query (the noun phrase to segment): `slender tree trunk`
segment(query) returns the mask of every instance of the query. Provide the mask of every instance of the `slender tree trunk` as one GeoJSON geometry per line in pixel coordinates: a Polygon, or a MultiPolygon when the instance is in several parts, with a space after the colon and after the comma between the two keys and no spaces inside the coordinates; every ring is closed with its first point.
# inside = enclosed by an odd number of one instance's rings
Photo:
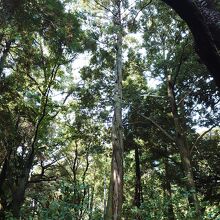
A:
{"type": "Polygon", "coordinates": [[[94,187],[92,187],[91,190],[91,196],[89,210],[89,220],[92,220],[93,211],[93,207],[94,203],[93,205],[94,201],[94,187]]]}
{"type": "Polygon", "coordinates": [[[171,185],[170,180],[170,176],[169,174],[170,172],[168,159],[166,157],[164,160],[165,171],[164,188],[165,196],[168,201],[167,214],[167,218],[170,220],[175,220],[174,209],[173,211],[172,195],[171,185]]]}
{"type": "MultiPolygon", "coordinates": [[[[141,204],[143,201],[142,193],[141,176],[140,159],[139,150],[137,144],[135,147],[135,171],[136,175],[135,182],[135,190],[134,201],[134,205],[138,208],[140,208],[141,204]]],[[[138,215],[140,214],[137,214],[136,217],[137,220],[139,220],[142,218],[138,215]]]]}
{"type": "Polygon", "coordinates": [[[185,178],[187,189],[189,193],[188,200],[189,200],[189,204],[195,208],[195,219],[201,219],[201,215],[199,202],[197,196],[195,185],[190,158],[190,153],[185,134],[182,128],[175,98],[174,90],[174,86],[170,75],[167,76],[168,88],[168,97],[169,97],[172,110],[173,117],[176,134],[176,143],[179,149],[181,160],[182,165],[185,173],[185,178]]]}
{"type": "Polygon", "coordinates": [[[86,195],[88,195],[89,198],[89,189],[87,189],[85,182],[86,175],[89,167],[89,155],[88,150],[90,149],[87,149],[86,158],[86,167],[84,171],[82,179],[83,189],[83,195],[81,199],[81,203],[80,206],[81,204],[80,212],[79,217],[80,215],[80,219],[82,219],[86,209],[85,208],[84,202],[85,202],[86,195]]]}
{"type": "Polygon", "coordinates": [[[141,178],[140,161],[139,154],[139,150],[137,145],[135,148],[135,171],[136,175],[135,182],[135,190],[134,201],[135,207],[136,205],[139,209],[140,207],[143,199],[142,197],[142,193],[141,178]]]}
{"type": "Polygon", "coordinates": [[[103,195],[104,199],[104,205],[103,203],[104,207],[104,217],[106,213],[107,200],[107,196],[106,191],[107,193],[106,180],[106,173],[104,176],[104,197],[103,195]]]}
{"type": "Polygon", "coordinates": [[[114,21],[116,32],[117,37],[116,50],[116,57],[115,76],[115,80],[114,103],[114,112],[112,130],[112,145],[113,149],[111,167],[111,175],[109,191],[108,202],[106,214],[104,219],[107,220],[113,219],[116,220],[120,220],[122,215],[123,191],[123,139],[122,116],[122,35],[121,12],[121,1],[117,0],[115,3],[115,8],[114,21]]]}

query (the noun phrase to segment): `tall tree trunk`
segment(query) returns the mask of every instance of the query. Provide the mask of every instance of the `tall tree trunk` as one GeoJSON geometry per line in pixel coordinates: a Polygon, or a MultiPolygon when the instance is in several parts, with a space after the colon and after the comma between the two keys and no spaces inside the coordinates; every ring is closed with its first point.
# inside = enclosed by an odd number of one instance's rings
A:
{"type": "Polygon", "coordinates": [[[92,187],[91,190],[91,197],[89,203],[89,220],[90,220],[94,219],[92,218],[93,216],[93,207],[94,203],[93,205],[94,201],[94,187],[92,187]]]}
{"type": "Polygon", "coordinates": [[[0,174],[0,202],[2,206],[2,208],[0,211],[0,219],[4,219],[5,211],[11,211],[13,215],[15,218],[19,218],[20,214],[20,210],[24,200],[25,192],[25,191],[27,187],[30,171],[32,167],[34,156],[34,151],[32,150],[26,163],[23,168],[21,176],[19,179],[17,184],[13,182],[14,183],[10,182],[11,177],[10,176],[11,174],[9,170],[11,169],[9,166],[10,160],[10,156],[12,152],[12,150],[11,150],[8,155],[4,162],[2,170],[0,174]],[[4,185],[6,185],[8,184],[11,191],[13,192],[12,197],[12,201],[8,205],[7,198],[7,197],[3,189],[4,185]],[[11,189],[10,186],[14,186],[11,189]]]}
{"type": "MultiPolygon", "coordinates": [[[[134,205],[138,208],[140,208],[141,204],[143,201],[142,193],[141,176],[140,159],[139,150],[137,144],[135,147],[135,171],[136,175],[135,182],[135,188],[134,201],[134,205]]],[[[138,215],[140,214],[137,214],[136,217],[137,220],[139,220],[142,218],[138,215]]]]}
{"type": "MultiPolygon", "coordinates": [[[[85,203],[85,199],[87,195],[89,200],[89,189],[87,189],[85,182],[86,175],[89,167],[89,152],[88,154],[89,149],[87,147],[86,158],[86,167],[84,171],[82,179],[83,189],[83,195],[81,199],[81,205],[80,203],[81,209],[80,207],[80,212],[79,216],[81,220],[82,219],[86,209],[85,208],[86,204],[85,203]]],[[[88,204],[87,207],[88,209],[88,204]]]]}
{"type": "Polygon", "coordinates": [[[164,187],[165,197],[167,201],[168,199],[167,215],[167,219],[171,220],[175,220],[175,217],[173,208],[172,197],[172,193],[170,179],[170,175],[169,162],[167,158],[164,158],[165,174],[164,183],[164,187]]]}
{"type": "Polygon", "coordinates": [[[104,198],[104,205],[103,203],[104,207],[104,217],[106,213],[107,201],[107,193],[106,195],[107,190],[106,179],[106,173],[104,176],[104,193],[103,198],[104,196],[103,200],[104,198]]]}
{"type": "Polygon", "coordinates": [[[201,219],[201,215],[199,202],[197,196],[194,179],[193,175],[191,162],[190,157],[190,153],[185,134],[182,128],[175,98],[174,87],[171,77],[171,75],[167,75],[168,89],[168,97],[169,97],[172,110],[173,117],[176,134],[176,143],[179,149],[181,160],[182,165],[185,173],[185,178],[187,189],[189,193],[188,200],[189,200],[189,204],[195,208],[195,219],[201,219]]]}
{"type": "Polygon", "coordinates": [[[114,21],[117,38],[116,49],[116,55],[115,78],[114,102],[114,111],[112,129],[112,145],[113,149],[111,165],[111,175],[109,191],[108,199],[108,203],[105,218],[103,219],[108,220],[112,219],[116,220],[120,220],[122,215],[123,191],[123,138],[122,115],[122,35],[121,12],[121,0],[115,1],[115,6],[114,21]]]}
{"type": "Polygon", "coordinates": [[[34,133],[30,147],[30,153],[24,166],[22,170],[22,173],[20,178],[19,179],[18,183],[13,190],[12,202],[12,206],[11,210],[15,218],[19,218],[20,216],[20,211],[24,201],[25,197],[25,193],[28,183],[28,181],[31,169],[32,168],[35,155],[35,145],[37,141],[38,137],[38,134],[41,122],[42,122],[46,114],[46,109],[48,98],[48,92],[46,95],[46,100],[43,106],[42,107],[42,114],[35,125],[35,129],[34,133]]]}
{"type": "Polygon", "coordinates": [[[135,207],[136,205],[139,209],[140,207],[143,199],[142,197],[142,193],[141,178],[140,161],[139,155],[139,151],[138,146],[135,146],[135,171],[136,175],[135,182],[135,190],[134,201],[135,207]]]}
{"type": "Polygon", "coordinates": [[[3,189],[3,186],[5,182],[7,175],[8,168],[9,164],[9,157],[11,156],[6,156],[5,161],[4,161],[0,175],[0,219],[5,219],[5,210],[7,207],[7,199],[5,195],[5,193],[3,189]]]}
{"type": "Polygon", "coordinates": [[[31,168],[32,168],[34,157],[34,150],[33,148],[26,163],[22,173],[22,177],[19,180],[18,186],[13,190],[12,207],[12,213],[15,218],[19,218],[20,216],[20,211],[24,201],[26,188],[27,188],[28,182],[29,177],[31,168]]]}

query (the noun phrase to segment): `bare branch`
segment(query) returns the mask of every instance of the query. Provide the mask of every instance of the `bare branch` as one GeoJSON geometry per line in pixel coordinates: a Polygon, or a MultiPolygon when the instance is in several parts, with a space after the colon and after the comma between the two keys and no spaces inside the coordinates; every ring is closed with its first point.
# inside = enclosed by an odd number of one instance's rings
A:
{"type": "Polygon", "coordinates": [[[170,135],[157,123],[152,119],[143,115],[143,114],[138,113],[138,115],[139,115],[151,122],[153,124],[163,133],[173,142],[176,142],[174,138],[170,135]]]}
{"type": "Polygon", "coordinates": [[[41,94],[43,94],[43,93],[42,89],[41,89],[39,84],[34,77],[32,77],[28,72],[27,74],[28,78],[34,82],[41,94]]]}
{"type": "MultiPolygon", "coordinates": [[[[143,11],[146,7],[152,3],[152,0],[148,0],[150,1],[145,4],[143,4],[137,12],[135,16],[134,16],[132,20],[133,20],[133,24],[135,20],[138,16],[139,14],[139,13],[143,11]]],[[[122,15],[126,13],[127,13],[123,18],[124,21],[130,13],[129,13],[131,9],[135,3],[136,2],[133,2],[128,9],[123,12],[122,15]]]]}
{"type": "Polygon", "coordinates": [[[177,106],[181,105],[181,104],[187,96],[188,96],[194,91],[189,91],[191,92],[187,92],[184,96],[182,99],[181,97],[181,99],[177,104],[177,106]]]}
{"type": "Polygon", "coordinates": [[[100,6],[100,7],[105,9],[105,10],[109,12],[114,16],[115,16],[114,12],[108,8],[107,7],[96,0],[94,0],[96,4],[100,6]]]}
{"type": "Polygon", "coordinates": [[[47,182],[52,181],[56,181],[58,177],[56,176],[52,176],[50,177],[46,177],[39,179],[34,180],[30,180],[29,179],[28,184],[35,183],[45,182],[46,181],[47,182]]]}
{"type": "Polygon", "coordinates": [[[145,4],[142,5],[142,6],[136,14],[134,18],[132,19],[134,20],[138,17],[139,13],[143,11],[146,7],[152,3],[152,0],[149,0],[149,2],[145,4]]]}
{"type": "Polygon", "coordinates": [[[201,134],[200,135],[196,140],[192,147],[191,146],[190,154],[191,154],[193,150],[201,139],[209,132],[214,128],[218,126],[216,124],[214,125],[207,130],[205,131],[201,134]]]}

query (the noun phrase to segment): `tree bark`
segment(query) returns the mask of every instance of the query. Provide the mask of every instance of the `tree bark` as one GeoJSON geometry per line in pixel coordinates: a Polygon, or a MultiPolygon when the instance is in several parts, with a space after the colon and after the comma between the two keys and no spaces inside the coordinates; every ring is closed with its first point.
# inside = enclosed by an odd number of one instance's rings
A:
{"type": "MultiPolygon", "coordinates": [[[[139,150],[137,144],[135,147],[135,172],[136,176],[135,181],[135,188],[134,201],[134,205],[138,208],[140,208],[141,204],[143,201],[142,193],[141,176],[140,159],[139,150]]],[[[138,220],[142,219],[141,218],[137,212],[136,219],[138,220]]]]}
{"type": "Polygon", "coordinates": [[[107,208],[106,213],[104,219],[107,220],[113,219],[116,220],[120,220],[122,215],[123,191],[123,138],[122,115],[122,35],[121,12],[121,1],[117,0],[115,3],[115,7],[114,22],[116,30],[117,39],[116,48],[116,57],[115,76],[115,80],[114,103],[114,112],[112,126],[112,145],[113,149],[111,167],[111,172],[110,187],[109,191],[107,208]]]}
{"type": "Polygon", "coordinates": [[[5,210],[7,207],[7,201],[4,190],[3,191],[3,186],[5,182],[7,175],[9,164],[10,152],[9,155],[7,155],[4,161],[0,175],[0,219],[5,219],[5,210]]]}
{"type": "Polygon", "coordinates": [[[91,197],[89,203],[89,220],[92,220],[93,218],[93,207],[94,203],[93,205],[94,201],[94,187],[92,187],[91,190],[91,197]]]}
{"type": "Polygon", "coordinates": [[[104,193],[103,197],[104,201],[103,206],[104,204],[104,213],[103,217],[104,217],[106,213],[107,201],[107,193],[106,195],[107,190],[106,179],[106,173],[104,176],[104,192],[102,193],[104,193]]]}
{"type": "Polygon", "coordinates": [[[194,37],[195,45],[197,53],[212,75],[219,89],[220,89],[220,52],[219,54],[220,46],[220,15],[217,14],[220,13],[213,8],[206,7],[206,9],[202,11],[202,7],[199,7],[199,1],[187,0],[176,1],[178,0],[161,0],[164,2],[177,12],[178,15],[186,22],[192,33],[194,37]],[[219,22],[215,21],[219,20],[219,22]]]}
{"type": "Polygon", "coordinates": [[[23,170],[21,178],[20,177],[18,185],[15,189],[13,193],[12,202],[12,213],[15,218],[19,218],[20,216],[20,211],[24,201],[26,188],[27,188],[28,180],[33,163],[35,153],[33,148],[31,152],[23,170]]]}
{"type": "Polygon", "coordinates": [[[169,97],[172,110],[173,117],[176,135],[176,143],[180,153],[181,161],[184,170],[186,186],[189,194],[188,198],[189,202],[189,203],[195,210],[195,219],[199,220],[200,218],[201,220],[201,215],[199,202],[197,196],[195,185],[190,158],[190,152],[184,132],[181,126],[180,118],[179,115],[176,103],[174,90],[174,86],[170,75],[167,76],[168,90],[168,97],[169,97]]]}
{"type": "Polygon", "coordinates": [[[139,209],[140,207],[143,199],[142,196],[142,192],[141,179],[141,175],[140,162],[139,151],[138,146],[135,146],[135,172],[136,176],[135,181],[135,192],[134,201],[135,207],[136,205],[139,209]]]}
{"type": "Polygon", "coordinates": [[[164,184],[164,188],[165,196],[168,201],[167,214],[167,219],[171,220],[175,220],[175,216],[173,208],[172,197],[172,193],[170,179],[170,174],[169,163],[168,158],[164,158],[165,173],[164,184]]]}

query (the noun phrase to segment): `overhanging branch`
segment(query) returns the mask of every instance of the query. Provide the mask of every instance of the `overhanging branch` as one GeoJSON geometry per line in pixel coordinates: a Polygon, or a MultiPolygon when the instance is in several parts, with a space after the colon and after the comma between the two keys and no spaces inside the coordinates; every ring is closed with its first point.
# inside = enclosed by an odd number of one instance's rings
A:
{"type": "Polygon", "coordinates": [[[211,32],[205,21],[205,20],[199,9],[196,5],[192,0],[183,0],[179,1],[175,0],[161,0],[164,2],[177,12],[178,15],[186,22],[192,33],[194,37],[196,47],[196,51],[199,56],[210,72],[215,80],[217,86],[220,88],[220,55],[217,48],[215,43],[211,32]]]}

